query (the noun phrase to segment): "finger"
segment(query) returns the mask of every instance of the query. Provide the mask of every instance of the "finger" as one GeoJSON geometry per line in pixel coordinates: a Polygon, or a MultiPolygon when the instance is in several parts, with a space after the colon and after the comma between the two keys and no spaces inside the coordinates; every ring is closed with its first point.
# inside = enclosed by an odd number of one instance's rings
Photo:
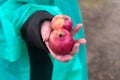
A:
{"type": "Polygon", "coordinates": [[[44,42],[47,41],[48,41],[51,31],[51,29],[50,22],[48,21],[47,21],[43,22],[43,24],[41,26],[41,34],[44,42]]]}
{"type": "Polygon", "coordinates": [[[87,42],[85,38],[80,38],[82,39],[78,39],[76,42],[76,43],[85,44],[87,42]]]}
{"type": "Polygon", "coordinates": [[[75,43],[73,47],[71,52],[69,53],[72,55],[76,54],[79,50],[80,43],[75,43]]]}
{"type": "Polygon", "coordinates": [[[82,26],[82,24],[80,24],[76,25],[76,26],[71,32],[72,35],[74,35],[79,31],[82,26]]]}
{"type": "Polygon", "coordinates": [[[71,52],[69,53],[72,55],[76,54],[79,50],[80,43],[81,44],[82,44],[86,43],[86,39],[82,38],[81,39],[75,40],[75,43],[73,47],[71,52]]]}
{"type": "Polygon", "coordinates": [[[72,59],[72,56],[70,55],[57,55],[59,56],[55,57],[58,61],[65,62],[66,62],[72,59]]]}

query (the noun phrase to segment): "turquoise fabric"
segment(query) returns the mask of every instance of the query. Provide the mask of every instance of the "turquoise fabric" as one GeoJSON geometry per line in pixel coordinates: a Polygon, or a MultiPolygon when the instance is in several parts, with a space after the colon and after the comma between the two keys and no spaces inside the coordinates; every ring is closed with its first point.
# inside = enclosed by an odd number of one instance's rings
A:
{"type": "MultiPolygon", "coordinates": [[[[76,24],[80,23],[84,23],[82,21],[82,17],[80,13],[81,13],[79,9],[78,0],[55,0],[0,0],[0,80],[29,80],[30,78],[30,66],[28,53],[27,49],[26,44],[22,38],[21,35],[20,30],[25,21],[27,20],[29,16],[37,10],[45,10],[49,12],[54,15],[60,14],[64,14],[69,15],[72,19],[74,24],[73,28],[76,24]]],[[[53,65],[53,69],[52,80],[88,80],[87,70],[86,55],[86,44],[82,44],[78,53],[79,54],[76,54],[72,60],[66,63],[60,62],[56,60],[50,55],[53,65]]],[[[85,37],[84,32],[84,28],[82,28],[74,37],[75,39],[79,38],[83,38],[85,37]]]]}

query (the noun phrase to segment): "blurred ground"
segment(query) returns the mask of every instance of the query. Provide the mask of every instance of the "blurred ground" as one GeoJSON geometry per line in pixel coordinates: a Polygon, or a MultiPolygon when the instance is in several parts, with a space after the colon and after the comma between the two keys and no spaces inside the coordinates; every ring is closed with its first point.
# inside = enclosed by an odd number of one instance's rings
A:
{"type": "Polygon", "coordinates": [[[120,40],[119,42],[120,38],[120,0],[79,0],[82,14],[85,27],[85,31],[87,42],[87,57],[89,73],[89,80],[120,80],[120,40]]]}

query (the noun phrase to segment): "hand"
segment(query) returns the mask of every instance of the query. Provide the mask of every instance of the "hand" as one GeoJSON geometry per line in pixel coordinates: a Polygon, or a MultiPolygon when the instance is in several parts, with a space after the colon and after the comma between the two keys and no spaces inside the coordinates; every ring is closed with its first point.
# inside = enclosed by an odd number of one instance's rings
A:
{"type": "MultiPolygon", "coordinates": [[[[80,43],[81,44],[86,43],[86,41],[87,40],[83,39],[74,40],[74,45],[71,52],[67,55],[60,55],[56,54],[50,49],[48,41],[49,39],[50,34],[52,29],[51,30],[50,22],[49,21],[45,21],[41,26],[41,33],[43,40],[45,43],[47,47],[50,52],[50,53],[53,57],[59,61],[66,62],[72,59],[73,55],[77,53],[79,50],[80,43]]],[[[74,36],[79,30],[82,26],[82,24],[80,24],[76,25],[76,26],[71,32],[72,35],[74,36]]]]}

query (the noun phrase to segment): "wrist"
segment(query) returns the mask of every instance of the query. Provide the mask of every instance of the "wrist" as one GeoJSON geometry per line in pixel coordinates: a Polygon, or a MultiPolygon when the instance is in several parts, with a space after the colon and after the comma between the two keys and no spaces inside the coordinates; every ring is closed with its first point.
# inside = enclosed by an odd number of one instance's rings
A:
{"type": "Polygon", "coordinates": [[[43,41],[43,42],[48,41],[49,37],[50,34],[52,29],[51,30],[50,21],[44,21],[41,26],[41,32],[40,30],[41,34],[42,37],[43,41]]]}

